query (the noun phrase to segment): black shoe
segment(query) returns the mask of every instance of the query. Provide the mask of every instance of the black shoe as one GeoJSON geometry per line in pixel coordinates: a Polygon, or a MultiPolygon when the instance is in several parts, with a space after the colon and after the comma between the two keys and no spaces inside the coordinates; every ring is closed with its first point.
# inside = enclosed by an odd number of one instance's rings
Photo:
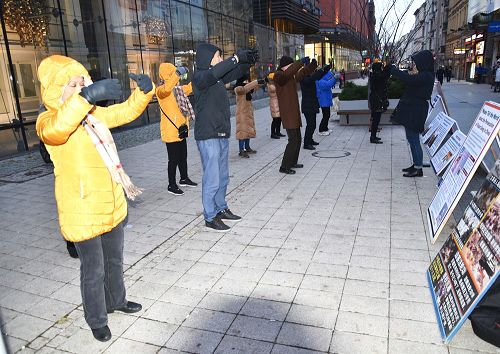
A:
{"type": "Polygon", "coordinates": [[[271,138],[274,139],[280,139],[280,136],[275,134],[271,134],[271,138]]]}
{"type": "Polygon", "coordinates": [[[142,311],[142,306],[141,304],[130,301],[128,301],[124,306],[117,308],[109,310],[107,310],[107,313],[112,313],[115,311],[117,311],[127,313],[135,313],[140,311],[141,309],[142,311]]]}
{"type": "Polygon", "coordinates": [[[217,232],[226,232],[230,230],[231,228],[223,222],[220,218],[216,216],[212,221],[206,221],[205,219],[205,226],[212,229],[217,232]]]}
{"type": "Polygon", "coordinates": [[[188,178],[184,179],[182,179],[179,181],[179,185],[182,186],[192,187],[196,187],[198,184],[192,181],[188,178]]]}
{"type": "Polygon", "coordinates": [[[380,139],[374,138],[370,138],[370,143],[377,144],[383,144],[383,143],[380,139]]]}
{"type": "Polygon", "coordinates": [[[374,139],[379,140],[380,140],[382,139],[378,137],[374,137],[374,139]]]}
{"type": "Polygon", "coordinates": [[[249,154],[256,154],[257,152],[257,151],[250,148],[244,150],[249,154]]]}
{"type": "Polygon", "coordinates": [[[302,164],[298,164],[298,163],[294,165],[293,164],[292,168],[302,168],[305,166],[302,164]]]}
{"type": "Polygon", "coordinates": [[[110,340],[112,336],[109,328],[106,324],[106,326],[99,328],[95,329],[91,329],[93,334],[94,338],[98,340],[98,341],[105,342],[110,340]]]}
{"type": "Polygon", "coordinates": [[[281,132],[277,134],[279,137],[286,137],[286,135],[281,133],[281,132]]]}
{"type": "Polygon", "coordinates": [[[415,167],[415,169],[404,174],[403,173],[403,177],[423,177],[423,172],[421,168],[420,169],[416,169],[415,167]]]}
{"type": "Polygon", "coordinates": [[[312,145],[304,145],[303,148],[309,150],[316,150],[316,148],[312,145]]]}
{"type": "Polygon", "coordinates": [[[67,246],[67,250],[71,258],[79,258],[78,254],[76,250],[76,248],[73,242],[67,241],[66,242],[67,246]]]}
{"type": "Polygon", "coordinates": [[[249,158],[249,156],[247,152],[245,151],[240,151],[239,154],[240,157],[243,158],[249,158]]]}
{"type": "Polygon", "coordinates": [[[185,193],[176,185],[169,185],[167,189],[168,193],[175,195],[181,196],[185,193]]]}
{"type": "Polygon", "coordinates": [[[314,142],[313,140],[312,145],[315,146],[319,145],[319,143],[315,141],[314,142]]]}
{"type": "Polygon", "coordinates": [[[409,167],[402,169],[402,172],[410,172],[414,170],[415,170],[414,164],[409,167]]]}
{"type": "Polygon", "coordinates": [[[242,219],[241,218],[241,217],[232,213],[230,209],[228,208],[218,213],[217,216],[222,220],[224,220],[236,222],[242,219]]]}
{"type": "Polygon", "coordinates": [[[290,168],[288,168],[280,167],[279,172],[286,174],[295,174],[296,172],[296,171],[290,168]]]}

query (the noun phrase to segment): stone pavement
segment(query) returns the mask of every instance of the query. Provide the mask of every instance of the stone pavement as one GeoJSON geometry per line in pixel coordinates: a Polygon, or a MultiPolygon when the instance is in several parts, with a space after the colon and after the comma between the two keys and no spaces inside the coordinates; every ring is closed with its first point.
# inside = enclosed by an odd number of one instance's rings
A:
{"type": "MultiPolygon", "coordinates": [[[[196,353],[463,353],[478,351],[494,353],[499,351],[475,337],[467,322],[449,346],[442,345],[425,276],[426,268],[440,246],[428,243],[425,226],[425,210],[435,191],[436,179],[428,169],[424,179],[404,179],[400,170],[409,164],[409,154],[402,127],[384,126],[380,135],[386,144],[371,145],[366,127],[333,127],[334,133],[327,137],[317,137],[320,152],[348,151],[351,155],[341,158],[317,158],[302,149],[300,160],[306,166],[291,177],[277,172],[286,140],[271,140],[268,135],[270,120],[268,108],[256,112],[258,137],[250,143],[259,152],[248,160],[237,157],[237,142],[231,138],[229,205],[233,211],[245,217],[226,234],[215,233],[204,229],[199,187],[187,190],[181,198],[166,193],[166,148],[161,142],[155,141],[121,151],[122,162],[135,183],[146,189],[141,200],[130,204],[125,246],[126,280],[129,299],[143,303],[144,310],[134,315],[114,313],[108,317],[113,339],[105,344],[95,341],[83,318],[78,275],[78,261],[68,257],[58,229],[53,191],[53,176],[49,175],[23,183],[0,186],[0,305],[2,330],[12,351],[47,353],[173,353],[178,351],[196,353]]],[[[201,167],[194,140],[189,140],[189,176],[196,181],[201,181],[201,167]]]]}

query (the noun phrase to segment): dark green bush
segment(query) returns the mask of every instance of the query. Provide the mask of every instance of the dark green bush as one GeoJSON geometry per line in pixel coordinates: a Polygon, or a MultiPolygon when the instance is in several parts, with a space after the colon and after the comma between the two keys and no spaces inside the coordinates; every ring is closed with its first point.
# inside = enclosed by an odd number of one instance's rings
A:
{"type": "MultiPolygon", "coordinates": [[[[351,82],[346,82],[342,91],[339,95],[339,100],[349,101],[352,100],[366,100],[368,97],[368,86],[359,86],[351,82]]],[[[388,94],[388,99],[397,99],[401,97],[404,91],[404,85],[402,81],[390,79],[389,81],[388,94]]]]}

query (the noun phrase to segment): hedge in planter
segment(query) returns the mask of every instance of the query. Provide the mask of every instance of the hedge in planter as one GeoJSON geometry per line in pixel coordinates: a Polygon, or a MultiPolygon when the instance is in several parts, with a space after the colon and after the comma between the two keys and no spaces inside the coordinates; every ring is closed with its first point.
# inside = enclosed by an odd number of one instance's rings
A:
{"type": "MultiPolygon", "coordinates": [[[[354,100],[367,100],[368,96],[368,85],[359,86],[351,82],[346,82],[342,91],[339,95],[339,100],[349,101],[354,100]]],[[[404,90],[404,85],[402,81],[390,79],[389,81],[388,94],[388,99],[397,99],[401,98],[404,90]]]]}

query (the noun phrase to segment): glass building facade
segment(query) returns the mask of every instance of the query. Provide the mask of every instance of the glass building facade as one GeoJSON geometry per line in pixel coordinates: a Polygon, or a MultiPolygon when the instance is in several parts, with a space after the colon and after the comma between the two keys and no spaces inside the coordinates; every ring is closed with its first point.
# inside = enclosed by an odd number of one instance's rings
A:
{"type": "MultiPolygon", "coordinates": [[[[114,78],[119,79],[124,89],[123,99],[127,98],[135,84],[128,78],[128,73],[144,73],[150,76],[155,83],[159,82],[158,69],[162,62],[184,65],[190,69],[186,82],[190,80],[194,67],[196,45],[201,42],[210,42],[222,49],[226,58],[230,56],[240,47],[255,47],[259,49],[261,60],[253,70],[252,75],[259,76],[275,70],[277,59],[283,55],[299,57],[304,53],[304,36],[280,32],[252,21],[252,2],[244,0],[153,0],[47,0],[43,1],[15,0],[4,0],[1,19],[2,27],[0,42],[0,158],[35,148],[39,141],[34,128],[41,102],[40,85],[37,76],[37,67],[45,57],[55,54],[67,55],[81,62],[89,71],[93,79],[114,78]]],[[[146,124],[159,121],[158,103],[153,100],[143,115],[129,126],[146,124]]]]}

